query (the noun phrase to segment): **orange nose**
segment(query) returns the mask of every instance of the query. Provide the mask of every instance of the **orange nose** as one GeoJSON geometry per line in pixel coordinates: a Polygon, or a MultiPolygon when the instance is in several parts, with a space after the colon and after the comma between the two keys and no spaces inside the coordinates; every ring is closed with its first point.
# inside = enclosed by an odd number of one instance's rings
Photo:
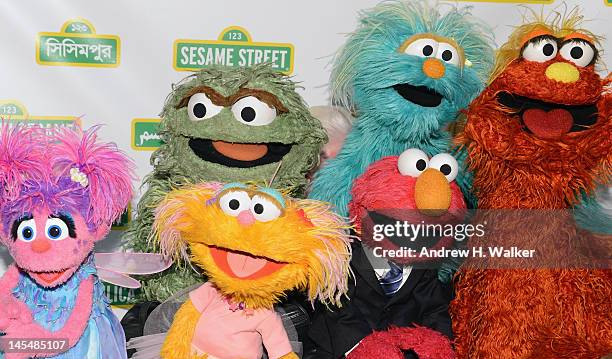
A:
{"type": "Polygon", "coordinates": [[[451,190],[449,182],[441,172],[433,168],[429,168],[422,173],[417,179],[415,187],[415,199],[416,205],[420,212],[427,215],[438,216],[444,214],[450,206],[451,198],[451,190]]]}
{"type": "Polygon", "coordinates": [[[31,245],[31,248],[34,252],[39,253],[43,253],[49,250],[51,247],[50,241],[46,239],[35,239],[31,245]]]}
{"type": "Polygon", "coordinates": [[[423,71],[427,76],[431,78],[438,79],[444,76],[445,72],[445,67],[443,63],[439,60],[434,58],[427,58],[424,62],[422,67],[423,71]]]}

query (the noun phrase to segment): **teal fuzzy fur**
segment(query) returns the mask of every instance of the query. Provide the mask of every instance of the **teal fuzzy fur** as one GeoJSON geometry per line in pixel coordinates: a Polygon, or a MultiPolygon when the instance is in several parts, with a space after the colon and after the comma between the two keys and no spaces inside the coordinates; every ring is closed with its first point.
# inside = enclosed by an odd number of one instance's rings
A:
{"type": "MultiPolygon", "coordinates": [[[[393,1],[383,3],[361,14],[360,24],[336,57],[331,78],[332,101],[347,108],[358,116],[337,157],[329,161],[315,176],[310,197],[331,202],[339,214],[346,216],[352,183],[372,163],[386,156],[398,155],[408,148],[419,148],[431,156],[451,149],[451,137],[445,127],[483,90],[494,61],[491,34],[491,30],[470,15],[469,8],[460,8],[450,5],[430,7],[423,1],[393,1]],[[411,35],[429,33],[452,39],[463,48],[466,58],[472,63],[471,67],[445,64],[446,74],[440,79],[430,78],[423,73],[422,65],[426,58],[404,54],[397,50],[411,35]],[[402,83],[433,88],[444,97],[440,106],[431,108],[422,107],[404,99],[391,86],[402,83]]],[[[465,194],[469,193],[471,186],[469,177],[463,170],[457,180],[465,194]]],[[[441,274],[444,280],[449,276],[441,274]]]]}
{"type": "MultiPolygon", "coordinates": [[[[422,1],[386,2],[362,14],[359,27],[350,37],[338,55],[333,69],[331,83],[333,101],[346,107],[357,114],[356,121],[337,157],[329,161],[316,176],[312,188],[310,197],[332,202],[340,214],[346,215],[352,182],[373,162],[385,156],[397,155],[409,148],[420,148],[430,155],[450,151],[450,136],[445,128],[482,90],[493,65],[493,50],[491,46],[490,31],[470,15],[468,8],[460,9],[449,5],[448,11],[442,15],[439,8],[430,8],[422,1]],[[418,33],[431,33],[453,39],[461,46],[472,66],[463,68],[446,64],[446,75],[439,79],[428,78],[422,71],[424,58],[401,53],[397,50],[405,40],[418,33]],[[409,83],[416,86],[429,86],[445,97],[440,106],[433,108],[421,107],[402,98],[391,86],[403,83],[409,83]]],[[[460,181],[463,190],[469,188],[467,181],[460,181]]]]}

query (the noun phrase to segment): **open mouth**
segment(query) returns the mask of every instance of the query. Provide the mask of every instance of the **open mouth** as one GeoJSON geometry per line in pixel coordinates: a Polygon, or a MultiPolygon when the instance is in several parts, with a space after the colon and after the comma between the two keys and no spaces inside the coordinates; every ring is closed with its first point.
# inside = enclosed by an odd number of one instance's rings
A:
{"type": "Polygon", "coordinates": [[[209,247],[211,255],[217,266],[226,274],[234,278],[256,280],[268,276],[282,269],[287,263],[280,262],[264,257],[258,257],[241,252],[233,251],[217,247],[209,247]]]}
{"type": "Polygon", "coordinates": [[[228,167],[247,168],[279,162],[286,154],[290,152],[292,145],[288,144],[276,143],[254,144],[248,143],[234,143],[197,138],[190,138],[188,142],[189,146],[196,155],[202,160],[222,165],[228,167]]]}
{"type": "Polygon", "coordinates": [[[65,273],[69,270],[67,269],[62,271],[46,272],[29,272],[30,275],[41,282],[48,284],[52,284],[53,283],[58,279],[65,273]]]}
{"type": "Polygon", "coordinates": [[[513,94],[506,92],[501,92],[497,95],[497,99],[500,104],[513,110],[521,117],[525,130],[541,138],[548,139],[556,139],[565,134],[571,132],[576,132],[588,129],[597,122],[598,114],[598,110],[596,104],[578,105],[565,105],[547,102],[513,94]]]}
{"type": "Polygon", "coordinates": [[[401,96],[405,99],[411,102],[424,107],[436,107],[440,105],[443,98],[443,96],[434,90],[429,88],[425,86],[415,86],[408,84],[399,84],[392,86],[398,93],[401,96]]]}

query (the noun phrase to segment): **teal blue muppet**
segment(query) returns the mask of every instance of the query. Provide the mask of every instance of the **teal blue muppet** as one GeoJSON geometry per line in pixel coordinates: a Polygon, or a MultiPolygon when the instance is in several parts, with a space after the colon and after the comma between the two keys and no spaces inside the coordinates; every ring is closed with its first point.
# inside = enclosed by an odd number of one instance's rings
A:
{"type": "MultiPolygon", "coordinates": [[[[449,151],[451,140],[447,127],[483,89],[493,64],[493,54],[491,32],[486,26],[472,16],[469,8],[461,8],[448,4],[431,7],[424,1],[393,1],[383,3],[361,14],[359,26],[336,56],[331,78],[332,102],[348,109],[356,115],[356,120],[339,153],[318,172],[313,181],[310,197],[331,202],[339,213],[346,216],[353,181],[372,163],[386,156],[398,155],[408,148],[418,148],[430,155],[449,151]]],[[[469,193],[470,179],[466,171],[460,171],[458,182],[465,193],[469,193]]]]}

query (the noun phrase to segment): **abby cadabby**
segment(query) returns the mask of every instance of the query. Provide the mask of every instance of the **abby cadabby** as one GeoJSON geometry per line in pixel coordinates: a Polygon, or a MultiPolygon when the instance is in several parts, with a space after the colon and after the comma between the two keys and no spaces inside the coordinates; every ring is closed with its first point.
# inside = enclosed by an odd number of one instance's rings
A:
{"type": "Polygon", "coordinates": [[[0,239],[15,261],[0,279],[0,340],[3,347],[0,351],[0,358],[14,359],[23,358],[127,358],[124,335],[118,320],[111,311],[96,271],[92,252],[95,243],[104,238],[109,231],[113,220],[121,214],[131,197],[132,164],[128,158],[112,144],[98,142],[95,128],[88,131],[63,129],[48,135],[41,130],[18,125],[10,126],[3,124],[0,133],[0,239]]]}

